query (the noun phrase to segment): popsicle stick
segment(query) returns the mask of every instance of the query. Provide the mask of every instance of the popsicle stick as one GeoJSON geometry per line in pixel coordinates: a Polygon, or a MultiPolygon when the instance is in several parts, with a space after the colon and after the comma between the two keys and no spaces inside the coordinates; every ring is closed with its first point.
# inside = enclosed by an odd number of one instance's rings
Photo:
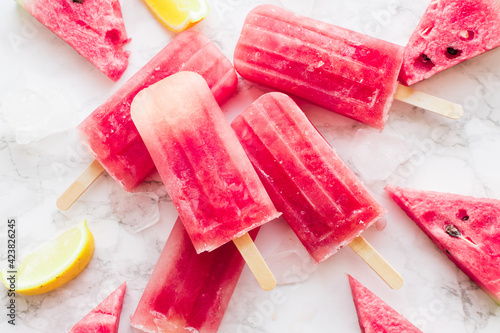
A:
{"type": "Polygon", "coordinates": [[[350,248],[360,256],[391,288],[396,290],[401,288],[403,284],[403,280],[400,274],[361,236],[358,236],[349,244],[350,248]]]}
{"type": "Polygon", "coordinates": [[[61,210],[66,210],[70,208],[74,203],[90,186],[104,171],[104,169],[100,163],[95,159],[82,173],[68,188],[57,200],[56,203],[57,207],[61,210]]]}
{"type": "Polygon", "coordinates": [[[242,256],[257,280],[262,289],[269,291],[276,287],[276,280],[253,241],[248,233],[233,240],[234,243],[240,252],[242,256]]]}
{"type": "Polygon", "coordinates": [[[413,89],[399,84],[397,91],[394,98],[401,101],[427,110],[452,119],[458,119],[462,117],[464,112],[462,106],[439,98],[413,89]]]}

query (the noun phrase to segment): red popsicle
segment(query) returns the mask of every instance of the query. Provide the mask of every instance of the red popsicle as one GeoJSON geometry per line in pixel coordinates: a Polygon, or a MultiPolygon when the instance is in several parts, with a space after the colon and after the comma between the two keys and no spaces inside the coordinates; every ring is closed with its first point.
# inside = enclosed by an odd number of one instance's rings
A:
{"type": "MultiPolygon", "coordinates": [[[[368,244],[360,244],[363,240],[359,235],[384,214],[385,210],[373,197],[347,166],[317,131],[304,114],[291,98],[281,93],[269,93],[262,96],[232,122],[232,126],[236,133],[275,205],[311,255],[318,263],[326,259],[348,244],[362,256],[367,250],[368,244]]],[[[386,274],[392,280],[387,283],[396,288],[400,287],[400,277],[382,259],[373,268],[385,279],[386,274]]],[[[372,253],[372,258],[379,254],[372,253]]]]}
{"type": "Polygon", "coordinates": [[[58,207],[63,210],[69,208],[95,179],[105,170],[128,191],[132,190],[144,180],[154,169],[154,164],[130,117],[130,104],[138,92],[166,77],[182,70],[194,71],[202,75],[210,87],[214,96],[219,103],[224,102],[237,88],[237,77],[231,63],[204,34],[194,31],[185,31],[178,35],[123,86],[79,125],[78,129],[84,143],[96,159],[89,169],[90,175],[82,174],[82,178],[76,181],[58,200],[58,207]]]}
{"type": "Polygon", "coordinates": [[[460,106],[408,88],[399,86],[397,80],[403,59],[403,47],[330,24],[299,15],[272,5],[262,5],[253,9],[247,16],[234,53],[235,68],[242,77],[303,98],[335,112],[380,129],[384,127],[392,102],[394,98],[438,113],[454,119],[459,118],[463,112],[460,106]]]}
{"type": "MultiPolygon", "coordinates": [[[[139,92],[133,101],[131,107],[131,116],[150,154],[197,252],[211,251],[232,240],[236,241],[241,253],[246,256],[239,243],[242,236],[249,240],[247,232],[279,216],[236,136],[231,128],[203,77],[193,72],[179,72],[139,92]]],[[[251,269],[251,263],[246,260],[251,269]]]]}
{"type": "MultiPolygon", "coordinates": [[[[233,244],[226,244],[211,252],[197,253],[179,218],[173,228],[150,278],[135,312],[131,318],[131,326],[146,332],[179,332],[194,328],[199,332],[216,332],[221,322],[244,266],[244,261],[233,244]]],[[[253,230],[251,234],[256,235],[257,230],[253,230]]]]}

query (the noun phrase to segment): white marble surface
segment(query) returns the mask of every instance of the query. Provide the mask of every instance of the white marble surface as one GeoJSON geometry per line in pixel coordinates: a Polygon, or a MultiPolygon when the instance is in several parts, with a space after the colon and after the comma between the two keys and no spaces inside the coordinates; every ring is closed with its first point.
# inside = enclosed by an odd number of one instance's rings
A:
{"type": "MultiPolygon", "coordinates": [[[[270,294],[260,290],[249,271],[245,268],[219,332],[360,332],[345,273],[351,274],[424,331],[446,333],[491,333],[500,331],[500,308],[446,258],[383,192],[383,186],[388,183],[417,188],[496,198],[500,198],[500,48],[460,65],[419,84],[415,88],[465,105],[465,115],[460,121],[452,121],[399,102],[393,104],[387,126],[381,133],[305,102],[298,102],[321,132],[388,210],[385,229],[372,227],[363,234],[405,278],[404,288],[397,291],[390,290],[350,249],[344,249],[314,269],[282,220],[264,226],[257,243],[282,284],[270,294]],[[280,293],[282,302],[272,302],[280,293]]],[[[11,1],[2,1],[0,5],[0,215],[0,259],[5,262],[6,217],[18,218],[18,253],[21,257],[33,248],[86,218],[96,240],[96,251],[88,268],[70,283],[48,294],[29,297],[17,296],[17,327],[8,326],[5,306],[0,306],[0,332],[65,332],[126,279],[128,285],[119,332],[136,332],[128,323],[177,214],[155,177],[140,190],[156,192],[134,195],[123,192],[108,176],[104,176],[67,212],[57,211],[55,199],[92,159],[75,137],[75,126],[90,113],[166,44],[174,36],[156,21],[140,0],[122,0],[124,19],[131,41],[127,48],[132,52],[129,67],[120,81],[115,84],[11,1]],[[36,109],[20,111],[10,118],[5,115],[6,108],[18,105],[29,89],[38,100],[36,109]],[[29,128],[13,130],[10,124],[29,114],[40,115],[29,128]],[[49,125],[63,116],[67,118],[57,126],[58,133],[47,136],[49,125]],[[137,232],[137,222],[154,224],[153,226],[137,232]]],[[[319,19],[404,45],[426,8],[428,1],[390,0],[317,1],[281,0],[273,3],[319,19]]],[[[211,0],[211,15],[194,28],[208,34],[230,59],[246,13],[261,1],[237,0],[211,0]]],[[[222,107],[230,120],[264,91],[240,79],[239,94],[222,107]]],[[[0,304],[7,304],[7,292],[0,290],[0,304]]]]}

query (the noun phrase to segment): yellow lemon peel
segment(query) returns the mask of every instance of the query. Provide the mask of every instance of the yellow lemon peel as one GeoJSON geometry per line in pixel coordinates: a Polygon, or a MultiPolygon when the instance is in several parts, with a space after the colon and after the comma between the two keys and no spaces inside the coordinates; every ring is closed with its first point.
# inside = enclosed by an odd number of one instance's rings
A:
{"type": "Polygon", "coordinates": [[[166,27],[175,32],[179,32],[184,30],[204,19],[209,14],[210,10],[206,0],[144,0],[144,1],[155,15],[166,27]]]}
{"type": "MultiPolygon", "coordinates": [[[[93,236],[88,228],[85,220],[78,226],[67,231],[51,241],[42,245],[39,249],[27,255],[23,260],[17,269],[17,273],[15,276],[16,293],[27,295],[35,295],[45,293],[59,287],[77,276],[88,264],[93,256],[95,245],[93,236]]],[[[6,279],[13,274],[4,271],[0,273],[0,278],[4,285],[10,288],[11,283],[6,279]]]]}

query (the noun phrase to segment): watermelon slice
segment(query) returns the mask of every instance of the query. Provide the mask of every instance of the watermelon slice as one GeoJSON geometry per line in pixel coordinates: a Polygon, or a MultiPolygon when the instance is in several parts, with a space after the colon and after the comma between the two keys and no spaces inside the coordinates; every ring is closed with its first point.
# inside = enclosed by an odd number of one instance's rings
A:
{"type": "Polygon", "coordinates": [[[114,81],[119,79],[128,65],[129,52],[123,50],[123,46],[129,41],[126,32],[119,1],[115,0],[16,0],[19,4],[38,20],[74,48],[78,52],[114,81]]]}
{"type": "Polygon", "coordinates": [[[357,313],[360,326],[362,332],[367,333],[423,333],[421,331],[400,314],[393,309],[355,279],[348,274],[352,294],[357,313]]]}
{"type": "Polygon", "coordinates": [[[386,190],[393,199],[407,214],[448,257],[466,274],[500,305],[500,200],[479,198],[446,193],[442,193],[387,186],[386,190]]]}
{"type": "Polygon", "coordinates": [[[500,6],[496,0],[478,0],[474,1],[454,0],[432,0],[424,15],[410,39],[405,51],[403,64],[399,76],[399,81],[406,85],[411,85],[416,83],[463,61],[471,58],[494,48],[500,46],[500,6]]]}
{"type": "Polygon", "coordinates": [[[75,325],[72,328],[69,333],[87,333],[91,332],[96,333],[117,333],[119,324],[120,318],[126,287],[125,281],[121,286],[112,293],[94,309],[75,325]]]}

